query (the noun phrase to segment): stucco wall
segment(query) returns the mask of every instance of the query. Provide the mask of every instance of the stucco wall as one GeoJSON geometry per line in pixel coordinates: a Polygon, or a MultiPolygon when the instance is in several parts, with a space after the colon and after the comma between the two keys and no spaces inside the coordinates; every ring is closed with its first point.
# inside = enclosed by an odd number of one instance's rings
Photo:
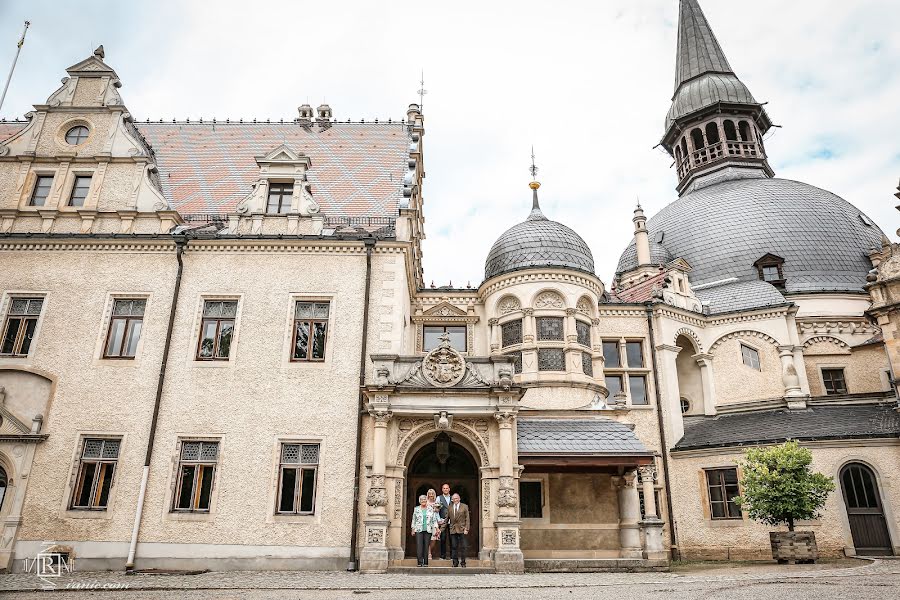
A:
{"type": "Polygon", "coordinates": [[[715,351],[713,361],[715,377],[717,404],[731,403],[740,401],[779,397],[784,395],[781,366],[777,348],[773,344],[757,337],[748,337],[744,339],[730,339],[720,344],[715,351]],[[743,343],[759,352],[760,371],[744,365],[740,346],[743,343]]]}
{"type": "Polygon", "coordinates": [[[883,372],[890,367],[882,344],[871,345],[849,350],[829,342],[819,342],[810,346],[804,354],[804,358],[811,394],[815,396],[825,395],[821,372],[822,367],[843,367],[848,393],[860,393],[886,391],[883,372]]]}

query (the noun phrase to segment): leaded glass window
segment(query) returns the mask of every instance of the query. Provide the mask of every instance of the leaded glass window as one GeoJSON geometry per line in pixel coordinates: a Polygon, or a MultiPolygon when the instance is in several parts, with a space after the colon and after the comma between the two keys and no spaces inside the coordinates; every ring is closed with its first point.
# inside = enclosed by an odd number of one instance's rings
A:
{"type": "Polygon", "coordinates": [[[279,472],[277,509],[278,514],[313,514],[315,506],[317,472],[319,460],[319,444],[284,443],[281,447],[281,456],[279,472]]]}
{"type": "Polygon", "coordinates": [[[228,360],[233,337],[238,301],[206,300],[204,304],[200,338],[198,343],[197,360],[228,360]]]}
{"type": "Polygon", "coordinates": [[[115,299],[104,352],[104,358],[113,358],[134,359],[142,329],[143,320],[146,303],[146,299],[115,299]]]}
{"type": "Polygon", "coordinates": [[[77,472],[77,476],[70,507],[74,509],[87,510],[106,510],[117,464],[121,440],[114,439],[86,438],[84,442],[77,472]]]}
{"type": "Polygon", "coordinates": [[[540,341],[560,341],[564,340],[563,321],[563,317],[540,317],[536,319],[538,337],[536,338],[540,341]]]}
{"type": "Polygon", "coordinates": [[[565,371],[565,358],[563,349],[553,348],[542,348],[538,350],[538,371],[565,371]]]}
{"type": "Polygon", "coordinates": [[[522,371],[522,352],[514,352],[506,353],[506,357],[507,356],[513,359],[513,364],[514,374],[520,374],[522,371]]]}
{"type": "Polygon", "coordinates": [[[218,456],[219,443],[215,441],[183,441],[181,450],[175,496],[174,510],[190,512],[208,512],[210,508],[213,485],[218,456]]]}
{"type": "Polygon", "coordinates": [[[592,357],[591,353],[587,352],[582,352],[581,354],[583,373],[589,376],[593,376],[593,372],[592,357]]]}
{"type": "Polygon", "coordinates": [[[325,354],[329,315],[330,315],[330,303],[326,301],[297,301],[295,308],[292,351],[291,361],[321,361],[325,359],[325,354]]]}
{"type": "Polygon", "coordinates": [[[501,328],[502,346],[505,347],[522,343],[522,319],[511,321],[502,324],[501,328]]]}
{"type": "Polygon", "coordinates": [[[591,337],[590,324],[576,319],[576,331],[578,344],[588,347],[591,347],[591,337]]]}

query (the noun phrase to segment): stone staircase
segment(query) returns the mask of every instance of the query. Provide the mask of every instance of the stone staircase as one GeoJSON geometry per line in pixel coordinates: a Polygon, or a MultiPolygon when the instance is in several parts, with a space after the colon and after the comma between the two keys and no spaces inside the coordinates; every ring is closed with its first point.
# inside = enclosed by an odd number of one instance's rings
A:
{"type": "Polygon", "coordinates": [[[458,567],[454,568],[450,560],[430,559],[428,567],[417,567],[415,559],[392,560],[387,572],[412,575],[466,575],[491,574],[496,572],[490,561],[483,561],[475,559],[467,559],[465,568],[458,567]]]}

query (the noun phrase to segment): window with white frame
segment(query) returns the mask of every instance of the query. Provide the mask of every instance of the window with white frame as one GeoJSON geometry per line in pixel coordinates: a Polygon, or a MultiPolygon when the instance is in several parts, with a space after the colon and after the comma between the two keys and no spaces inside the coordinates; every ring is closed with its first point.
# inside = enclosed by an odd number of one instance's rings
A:
{"type": "Polygon", "coordinates": [[[625,392],[630,399],[631,406],[642,406],[649,405],[648,390],[648,384],[649,370],[646,365],[643,348],[644,340],[602,340],[602,346],[604,357],[604,374],[610,400],[621,392],[625,392]]]}
{"type": "Polygon", "coordinates": [[[11,356],[27,356],[31,348],[44,302],[44,297],[12,297],[9,302],[9,306],[4,324],[2,342],[0,346],[0,355],[11,356]]]}
{"type": "Polygon", "coordinates": [[[175,496],[173,510],[179,512],[209,512],[218,458],[219,441],[209,441],[187,440],[182,442],[177,473],[175,496]]]}
{"type": "Polygon", "coordinates": [[[81,510],[106,510],[118,461],[121,439],[85,438],[83,444],[78,466],[76,481],[69,508],[81,510]]]}
{"type": "Polygon", "coordinates": [[[280,458],[278,488],[277,509],[277,514],[313,514],[315,509],[317,473],[319,462],[319,444],[311,443],[292,443],[282,443],[280,450],[280,458]]]}

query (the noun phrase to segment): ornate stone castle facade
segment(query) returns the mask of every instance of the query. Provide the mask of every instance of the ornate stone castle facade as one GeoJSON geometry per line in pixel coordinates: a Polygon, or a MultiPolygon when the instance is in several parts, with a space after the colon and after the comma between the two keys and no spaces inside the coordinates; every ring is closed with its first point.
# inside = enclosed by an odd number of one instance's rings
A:
{"type": "Polygon", "coordinates": [[[575,231],[545,216],[532,181],[532,211],[498,239],[486,260],[484,280],[477,289],[425,288],[422,273],[424,121],[416,104],[399,123],[338,123],[328,106],[302,106],[293,122],[134,122],[117,91],[122,84],[101,50],[70,68],[62,86],[22,121],[0,123],[0,344],[0,567],[18,569],[48,544],[77,560],[80,568],[278,568],[387,570],[415,553],[407,534],[410,510],[419,494],[448,480],[472,509],[471,552],[483,567],[508,572],[547,568],[658,568],[670,558],[751,558],[768,554],[768,528],[749,521],[732,500],[739,492],[742,448],[796,438],[813,449],[815,467],[839,480],[820,521],[808,523],[825,555],[900,552],[900,425],[896,393],[897,253],[871,219],[837,196],[802,183],[775,178],[762,140],[770,119],[730,66],[695,0],[681,0],[676,88],[662,143],[675,159],[680,198],[650,219],[635,210],[634,237],[609,288],[595,273],[591,251],[575,231]]]}

